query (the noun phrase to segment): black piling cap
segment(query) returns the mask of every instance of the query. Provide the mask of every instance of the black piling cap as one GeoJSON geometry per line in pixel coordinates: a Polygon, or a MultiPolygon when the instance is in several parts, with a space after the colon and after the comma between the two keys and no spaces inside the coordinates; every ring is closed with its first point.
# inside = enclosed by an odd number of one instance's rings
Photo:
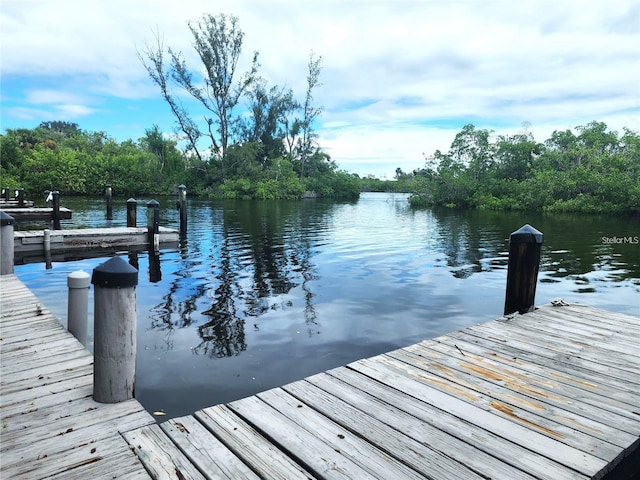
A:
{"type": "Polygon", "coordinates": [[[514,232],[510,235],[509,240],[510,244],[519,243],[536,243],[543,244],[543,234],[539,231],[533,227],[528,224],[526,224],[518,230],[514,232]]]}
{"type": "Polygon", "coordinates": [[[93,270],[91,282],[94,285],[110,288],[131,287],[138,285],[138,270],[120,257],[114,257],[100,265],[93,270]]]}
{"type": "Polygon", "coordinates": [[[130,198],[127,200],[127,204],[130,204],[137,203],[137,200],[133,198],[130,198]]]}
{"type": "Polygon", "coordinates": [[[0,225],[2,226],[6,226],[13,225],[14,223],[14,218],[3,211],[0,211],[0,225]]]}

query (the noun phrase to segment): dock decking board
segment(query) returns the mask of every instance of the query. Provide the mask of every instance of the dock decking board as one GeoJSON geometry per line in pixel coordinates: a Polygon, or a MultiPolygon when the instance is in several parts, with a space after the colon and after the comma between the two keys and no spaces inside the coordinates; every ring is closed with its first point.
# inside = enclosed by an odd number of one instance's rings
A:
{"type": "Polygon", "coordinates": [[[157,425],[135,400],[114,406],[98,404],[92,400],[92,359],[79,343],[67,337],[57,321],[13,275],[2,277],[1,340],[2,367],[0,416],[3,426],[0,453],[0,474],[9,478],[247,478],[395,478],[546,480],[579,480],[604,478],[628,456],[640,459],[640,352],[635,341],[640,332],[640,318],[576,305],[546,306],[528,314],[486,323],[359,361],[224,405],[218,405],[157,425]]]}
{"type": "Polygon", "coordinates": [[[96,403],[91,397],[93,386],[93,360],[91,354],[70,334],[61,325],[28,289],[13,275],[2,275],[0,281],[0,477],[32,479],[47,478],[148,478],[148,474],[119,432],[155,423],[153,417],[135,400],[112,405],[96,403]]]}
{"type": "MultiPolygon", "coordinates": [[[[261,477],[286,478],[280,469],[282,458],[298,474],[315,478],[471,478],[568,480],[604,478],[630,454],[636,458],[640,443],[640,357],[633,341],[640,319],[628,315],[614,314],[584,306],[545,306],[531,313],[476,326],[357,362],[231,403],[205,409],[190,416],[173,419],[162,425],[149,448],[163,450],[163,462],[171,462],[172,451],[179,451],[178,469],[189,459],[202,474],[223,458],[239,459],[261,477]],[[209,442],[222,450],[219,458],[200,452],[209,442]],[[265,447],[280,454],[272,470],[263,451],[265,447]]],[[[143,462],[156,454],[143,448],[136,450],[143,462]]]]}

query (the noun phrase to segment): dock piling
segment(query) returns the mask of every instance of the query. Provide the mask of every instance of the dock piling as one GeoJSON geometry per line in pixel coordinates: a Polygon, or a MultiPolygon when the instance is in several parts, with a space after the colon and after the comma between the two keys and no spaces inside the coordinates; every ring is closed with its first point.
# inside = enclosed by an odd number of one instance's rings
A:
{"type": "Polygon", "coordinates": [[[112,210],[112,186],[109,184],[105,185],[106,208],[106,219],[108,220],[112,220],[113,215],[112,210]]]}
{"type": "Polygon", "coordinates": [[[133,198],[129,198],[127,201],[127,227],[137,227],[137,201],[133,198]]]}
{"type": "Polygon", "coordinates": [[[177,206],[179,211],[180,223],[180,236],[182,237],[186,236],[187,228],[187,221],[186,198],[187,193],[185,184],[178,185],[178,202],[177,206]]]}
{"type": "Polygon", "coordinates": [[[43,229],[43,246],[45,262],[46,269],[52,269],[51,243],[51,233],[49,229],[43,229]]]}
{"type": "Polygon", "coordinates": [[[69,274],[67,278],[68,291],[68,315],[67,330],[71,333],[86,347],[87,345],[88,304],[90,281],[90,275],[83,271],[76,271],[69,274]]]}
{"type": "Polygon", "coordinates": [[[61,230],[60,215],[60,194],[58,190],[51,192],[52,202],[52,210],[53,230],[61,230]]]}
{"type": "Polygon", "coordinates": [[[152,200],[147,203],[147,220],[149,251],[159,252],[159,204],[156,200],[152,200]]]}
{"type": "Polygon", "coordinates": [[[12,274],[14,270],[14,218],[2,211],[0,211],[0,275],[5,275],[12,274]]]}
{"type": "Polygon", "coordinates": [[[15,197],[17,201],[19,207],[23,207],[24,205],[24,188],[17,188],[15,191],[15,197]]]}
{"type": "Polygon", "coordinates": [[[8,187],[4,187],[3,189],[2,187],[2,195],[1,193],[2,198],[6,201],[9,201],[10,199],[10,190],[8,187]]]}
{"type": "Polygon", "coordinates": [[[135,393],[136,333],[136,286],[138,282],[138,270],[119,257],[114,257],[93,269],[91,283],[95,286],[94,295],[94,377],[93,400],[102,403],[117,403],[133,398],[135,393]]]}
{"type": "Polygon", "coordinates": [[[531,226],[527,224],[509,236],[509,255],[504,316],[518,311],[522,314],[532,311],[534,307],[535,293],[540,260],[541,246],[543,242],[543,234],[531,226]]]}

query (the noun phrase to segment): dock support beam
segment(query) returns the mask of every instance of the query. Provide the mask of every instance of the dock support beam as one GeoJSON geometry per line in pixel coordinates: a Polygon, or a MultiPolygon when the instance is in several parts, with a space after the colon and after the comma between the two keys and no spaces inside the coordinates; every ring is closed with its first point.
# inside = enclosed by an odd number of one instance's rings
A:
{"type": "Polygon", "coordinates": [[[178,185],[178,206],[180,221],[180,234],[181,238],[185,238],[187,231],[187,220],[186,197],[187,193],[185,184],[178,185]]]}
{"type": "Polygon", "coordinates": [[[137,201],[130,197],[127,201],[127,227],[137,227],[137,201]]]}
{"type": "Polygon", "coordinates": [[[506,315],[516,312],[523,314],[533,310],[542,243],[544,234],[527,224],[509,236],[509,255],[506,294],[504,313],[506,315]]]}
{"type": "Polygon", "coordinates": [[[14,218],[2,211],[0,211],[0,275],[13,274],[14,270],[14,218]]]}
{"type": "Polygon", "coordinates": [[[114,257],[93,269],[91,283],[95,286],[94,295],[94,383],[93,400],[103,403],[116,403],[132,399],[135,393],[136,331],[136,286],[138,282],[138,271],[119,257],[114,257]]]}
{"type": "Polygon", "coordinates": [[[112,220],[113,216],[112,207],[112,186],[109,184],[105,185],[106,208],[106,219],[108,220],[112,220]]]}
{"type": "Polygon", "coordinates": [[[76,271],[69,274],[67,278],[68,291],[68,307],[67,330],[71,333],[86,347],[87,345],[88,304],[90,281],[91,279],[89,274],[83,271],[76,271]]]}
{"type": "Polygon", "coordinates": [[[59,191],[51,191],[52,201],[52,210],[53,230],[61,230],[60,215],[60,195],[59,191]]]}

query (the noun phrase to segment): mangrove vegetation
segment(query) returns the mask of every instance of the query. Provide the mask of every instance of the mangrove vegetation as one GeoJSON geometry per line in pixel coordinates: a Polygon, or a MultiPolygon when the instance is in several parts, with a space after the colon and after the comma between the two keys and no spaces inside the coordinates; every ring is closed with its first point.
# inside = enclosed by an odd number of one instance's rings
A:
{"type": "Polygon", "coordinates": [[[626,128],[622,133],[609,130],[605,123],[594,121],[575,130],[554,131],[549,139],[539,144],[528,131],[511,135],[499,135],[493,139],[491,131],[468,124],[456,135],[448,152],[437,151],[426,159],[425,168],[413,171],[414,184],[410,202],[414,207],[435,206],[511,210],[532,210],[552,212],[590,212],[594,213],[617,212],[640,213],[640,135],[626,128]]]}

